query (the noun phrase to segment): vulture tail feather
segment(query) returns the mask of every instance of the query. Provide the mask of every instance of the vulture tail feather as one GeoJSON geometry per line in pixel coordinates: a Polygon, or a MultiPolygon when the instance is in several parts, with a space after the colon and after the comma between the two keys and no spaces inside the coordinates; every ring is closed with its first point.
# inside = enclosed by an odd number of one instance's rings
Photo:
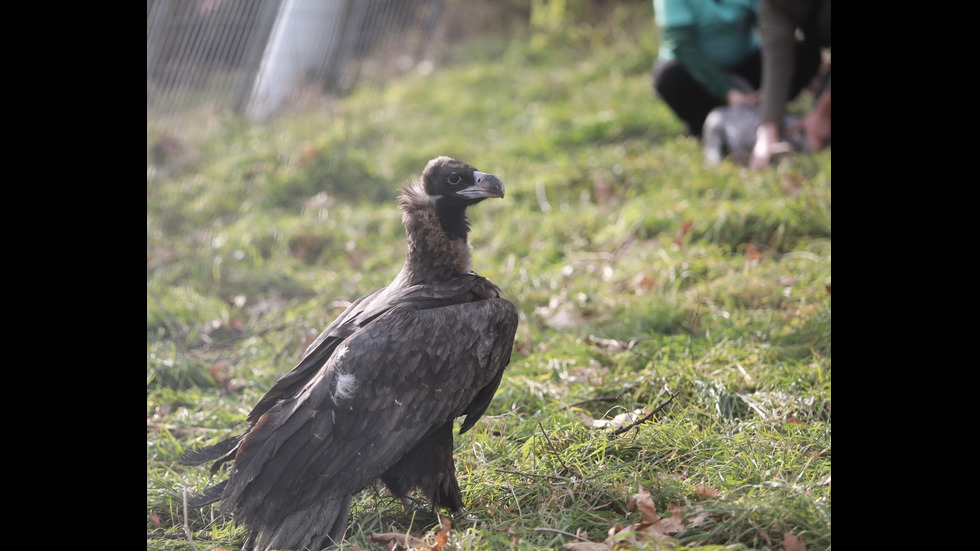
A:
{"type": "Polygon", "coordinates": [[[222,497],[223,491],[228,481],[226,480],[207,488],[201,493],[188,498],[188,507],[203,507],[219,501],[222,497]]]}
{"type": "MultiPolygon", "coordinates": [[[[199,465],[211,461],[221,460],[237,449],[237,448],[243,436],[239,435],[227,439],[211,446],[189,450],[183,453],[178,461],[182,465],[199,465]]],[[[221,462],[232,459],[229,457],[221,462]]]]}
{"type": "Polygon", "coordinates": [[[347,527],[352,496],[345,496],[316,503],[307,508],[290,513],[273,526],[266,526],[252,533],[249,537],[253,551],[270,551],[274,549],[302,549],[317,550],[329,548],[341,542],[347,527]]]}

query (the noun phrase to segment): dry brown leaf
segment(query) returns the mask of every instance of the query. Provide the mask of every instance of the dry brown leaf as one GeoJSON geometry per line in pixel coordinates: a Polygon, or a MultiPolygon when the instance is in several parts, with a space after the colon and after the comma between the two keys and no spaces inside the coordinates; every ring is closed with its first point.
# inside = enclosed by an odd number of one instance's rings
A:
{"type": "MultiPolygon", "coordinates": [[[[607,539],[603,542],[566,542],[563,547],[570,551],[627,550],[639,546],[648,549],[652,542],[656,542],[654,549],[673,549],[676,545],[676,540],[669,535],[703,523],[708,517],[701,506],[696,507],[695,511],[701,513],[694,516],[685,524],[683,516],[683,505],[671,505],[671,513],[669,517],[662,517],[658,514],[650,492],[639,484],[637,493],[632,496],[626,506],[629,513],[639,510],[641,519],[637,522],[626,526],[617,524],[609,527],[607,539]]],[[[806,551],[801,549],[796,551],[806,551]]]]}
{"type": "Polygon", "coordinates": [[[682,221],[678,229],[673,236],[673,242],[679,246],[683,245],[683,241],[685,236],[689,233],[692,227],[693,222],[689,220],[682,221]]]}
{"type": "Polygon", "coordinates": [[[783,190],[787,195],[794,196],[798,195],[802,188],[804,183],[802,175],[794,173],[783,174],[782,183],[781,181],[783,190]]]}
{"type": "Polygon", "coordinates": [[[624,544],[637,544],[643,542],[655,541],[668,547],[673,547],[675,540],[663,532],[659,522],[651,524],[641,522],[630,526],[622,527],[617,526],[610,529],[610,535],[606,541],[615,549],[622,549],[624,544]]]}
{"type": "Polygon", "coordinates": [[[600,419],[594,419],[586,413],[581,411],[579,413],[580,417],[585,425],[596,428],[612,427],[618,429],[630,425],[645,416],[648,412],[642,408],[630,412],[626,412],[616,416],[612,420],[600,419]]]}
{"type": "Polygon", "coordinates": [[[642,273],[637,275],[630,281],[637,294],[641,294],[650,292],[655,289],[657,281],[651,274],[642,273]]]}
{"type": "Polygon", "coordinates": [[[160,528],[161,524],[161,521],[159,515],[155,513],[151,513],[150,516],[150,520],[152,524],[153,524],[155,528],[160,528]]]}
{"type": "Polygon", "coordinates": [[[699,513],[693,516],[688,519],[688,527],[696,527],[700,525],[710,516],[706,513],[702,513],[699,511],[703,511],[703,507],[699,505],[695,507],[695,511],[699,513]]]}
{"type": "Polygon", "coordinates": [[[711,497],[719,495],[719,490],[712,488],[699,484],[696,488],[695,493],[700,496],[705,497],[711,497]]]}
{"type": "Polygon", "coordinates": [[[685,466],[681,471],[677,472],[669,472],[657,471],[656,476],[660,479],[671,479],[684,480],[688,478],[688,470],[685,466]]]}
{"type": "Polygon", "coordinates": [[[229,387],[229,378],[225,374],[229,372],[231,368],[230,363],[226,361],[219,361],[211,366],[209,369],[210,374],[217,384],[223,388],[228,389],[229,387]]]}
{"type": "Polygon", "coordinates": [[[434,551],[438,551],[444,546],[448,539],[449,533],[452,527],[452,524],[449,518],[440,515],[441,526],[434,536],[435,541],[428,549],[434,551]]]}
{"type": "Polygon", "coordinates": [[[370,542],[382,545],[386,545],[390,551],[414,549],[424,549],[432,551],[439,551],[447,543],[452,526],[452,522],[448,517],[440,516],[440,527],[436,530],[431,531],[422,538],[409,535],[407,541],[405,533],[386,533],[372,534],[368,537],[370,542]]]}
{"type": "Polygon", "coordinates": [[[661,520],[656,511],[656,508],[649,491],[639,485],[638,492],[628,501],[627,510],[631,512],[639,508],[641,514],[641,522],[651,524],[661,520]]]}
{"type": "Polygon", "coordinates": [[[603,338],[590,335],[587,340],[588,343],[603,347],[612,350],[620,351],[627,350],[632,347],[633,343],[631,342],[627,342],[614,339],[603,338]]]}
{"type": "Polygon", "coordinates": [[[410,547],[415,548],[423,541],[419,538],[414,536],[409,536],[407,543],[405,533],[382,533],[378,534],[370,534],[369,542],[388,546],[388,550],[405,550],[410,547]]]}
{"type": "Polygon", "coordinates": [[[681,507],[675,504],[672,508],[672,513],[670,517],[663,517],[655,524],[661,532],[665,534],[676,533],[684,530],[683,516],[681,507]]]}
{"type": "Polygon", "coordinates": [[[793,534],[786,532],[783,536],[783,540],[781,550],[786,551],[806,551],[806,546],[803,540],[793,534]]]}
{"type": "MultiPolygon", "coordinates": [[[[609,529],[606,543],[615,549],[623,547],[624,543],[635,544],[639,542],[638,533],[637,528],[644,525],[638,524],[626,526],[615,525],[609,529]]],[[[647,536],[640,533],[643,541],[647,541],[647,536]]]]}

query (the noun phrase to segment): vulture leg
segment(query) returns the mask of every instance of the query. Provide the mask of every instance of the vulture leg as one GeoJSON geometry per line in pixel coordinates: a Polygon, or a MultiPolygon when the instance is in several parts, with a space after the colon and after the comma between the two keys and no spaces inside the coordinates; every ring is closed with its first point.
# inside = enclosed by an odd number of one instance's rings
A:
{"type": "Polygon", "coordinates": [[[455,473],[455,466],[453,458],[453,423],[450,421],[435,430],[421,441],[381,476],[382,480],[393,494],[400,497],[408,497],[415,486],[422,489],[434,508],[438,506],[448,508],[454,516],[458,517],[465,513],[462,499],[455,473]]]}

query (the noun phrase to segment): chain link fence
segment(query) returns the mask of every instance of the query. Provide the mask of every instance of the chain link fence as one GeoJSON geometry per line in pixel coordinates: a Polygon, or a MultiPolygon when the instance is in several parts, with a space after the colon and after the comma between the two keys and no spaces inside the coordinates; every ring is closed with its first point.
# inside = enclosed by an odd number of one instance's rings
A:
{"type": "Polygon", "coordinates": [[[343,95],[364,77],[384,78],[386,72],[408,68],[422,55],[427,39],[434,33],[443,13],[445,0],[147,0],[147,121],[166,118],[182,111],[204,108],[241,115],[253,121],[262,121],[317,95],[343,95]]]}

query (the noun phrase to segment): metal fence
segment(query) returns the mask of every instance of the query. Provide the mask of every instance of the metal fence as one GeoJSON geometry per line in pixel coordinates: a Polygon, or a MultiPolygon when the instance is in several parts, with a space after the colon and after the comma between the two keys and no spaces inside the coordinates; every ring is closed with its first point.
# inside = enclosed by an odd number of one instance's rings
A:
{"type": "Polygon", "coordinates": [[[165,117],[180,111],[208,106],[217,111],[230,111],[254,120],[264,120],[311,95],[326,94],[341,95],[372,71],[378,72],[409,64],[422,53],[426,39],[432,34],[443,12],[444,0],[147,0],[147,119],[165,117]]]}

